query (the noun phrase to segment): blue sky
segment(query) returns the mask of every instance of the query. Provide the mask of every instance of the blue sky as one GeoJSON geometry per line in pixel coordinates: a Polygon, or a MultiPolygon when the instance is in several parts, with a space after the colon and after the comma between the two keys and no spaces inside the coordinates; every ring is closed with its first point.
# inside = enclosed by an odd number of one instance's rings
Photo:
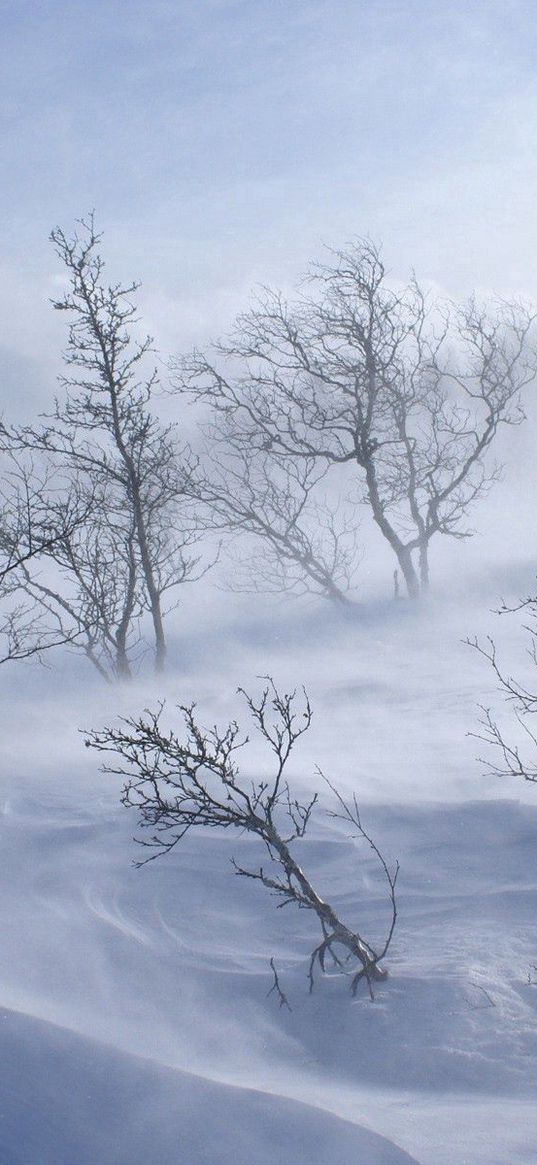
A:
{"type": "Polygon", "coordinates": [[[144,280],[143,303],[150,327],[165,350],[175,349],[220,330],[257,280],[287,285],[324,241],[337,244],[358,233],[383,241],[389,267],[403,278],[411,268],[456,295],[476,285],[537,296],[537,14],[533,1],[371,0],[109,0],[4,0],[2,6],[3,245],[1,306],[13,319],[7,338],[8,385],[18,386],[23,364],[30,396],[49,378],[60,334],[47,305],[58,269],[46,236],[56,222],[67,228],[92,205],[106,234],[106,250],[113,273],[144,280]]]}

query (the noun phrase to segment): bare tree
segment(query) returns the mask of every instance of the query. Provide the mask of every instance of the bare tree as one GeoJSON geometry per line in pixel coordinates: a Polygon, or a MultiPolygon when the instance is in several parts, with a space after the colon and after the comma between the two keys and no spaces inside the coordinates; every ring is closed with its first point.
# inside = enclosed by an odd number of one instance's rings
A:
{"type": "Polygon", "coordinates": [[[370,241],[359,241],[344,251],[332,251],[329,264],[313,264],[302,296],[292,305],[270,289],[261,292],[252,310],[239,317],[229,340],[217,344],[215,361],[198,352],[174,364],[175,385],[212,405],[220,441],[285,462],[305,461],[328,467],[349,466],[354,486],[395,555],[412,598],[429,585],[429,545],[437,534],[468,538],[467,511],[497,478],[498,467],[484,468],[484,457],[500,426],[518,424],[524,417],[520,392],[534,378],[537,358],[526,342],[535,317],[524,305],[498,302],[482,307],[474,299],[461,308],[428,300],[414,279],[402,291],[388,283],[380,252],[370,241]]]}
{"type": "Polygon", "coordinates": [[[350,974],[353,994],[363,978],[373,995],[373,982],[387,976],[381,964],[393,936],[397,914],[395,893],[398,865],[391,871],[376,845],[363,828],[355,797],[349,804],[328,781],[337,802],[331,816],[343,818],[373,850],[388,885],[390,919],[387,933],[378,951],[355,929],[343,922],[336,909],[320,896],[294,854],[306,832],[319,794],[304,803],[295,797],[286,776],[286,767],[294,745],[311,724],[311,709],[305,692],[303,708],[297,708],[296,694],[280,694],[270,679],[258,702],[240,688],[258,732],[274,755],[273,776],[252,781],[241,777],[234,755],[247,742],[235,721],[223,730],[202,728],[197,722],[193,706],[179,706],[186,726],[186,740],[162,727],[163,706],[136,719],[125,719],[120,726],[89,734],[86,745],[119,758],[119,767],[106,766],[105,771],[126,777],[122,803],[137,810],[142,828],[150,831],[150,837],[137,840],[149,851],[145,863],[171,851],[194,828],[235,829],[257,837],[265,849],[266,863],[250,870],[232,859],[236,875],[257,881],[279,900],[280,907],[289,904],[314,913],[322,936],[311,952],[309,968],[310,991],[313,987],[316,964],[324,971],[328,957],[339,971],[350,974]]]}
{"type": "Polygon", "coordinates": [[[67,293],[52,305],[71,316],[65,362],[72,374],[61,378],[64,394],[40,428],[27,428],[12,436],[13,445],[39,451],[84,499],[92,494],[95,503],[85,530],[54,549],[61,579],[69,579],[75,590],[67,593],[26,573],[28,589],[60,624],[76,625],[87,654],[98,664],[104,653],[116,674],[129,675],[128,642],[137,638],[136,622],[143,611],[148,611],[152,622],[155,670],[163,671],[166,654],[164,597],[186,580],[199,576],[199,555],[192,550],[199,538],[187,485],[195,463],[188,447],[179,443],[175,426],[162,424],[152,410],[157,374],[145,368],[152,349],[152,338],[135,339],[137,313],[132,299],[139,285],[106,284],[100,241],[91,215],[70,240],[59,227],[50,236],[70,282],[67,293]]]}
{"type": "Polygon", "coordinates": [[[110,506],[96,505],[82,526],[65,534],[38,564],[22,565],[20,587],[44,618],[59,643],[73,644],[84,653],[105,680],[128,679],[132,674],[133,651],[141,642],[140,620],[144,609],[135,551],[135,536],[132,524],[130,530],[122,520],[114,522],[110,506]]]}
{"type": "Polygon", "coordinates": [[[218,458],[208,457],[209,467],[203,476],[198,473],[194,480],[194,495],[205,507],[207,526],[234,534],[232,550],[233,570],[226,583],[231,590],[322,595],[339,604],[348,605],[354,602],[348,593],[355,583],[358,555],[356,526],[323,498],[316,498],[316,492],[327,472],[313,460],[276,461],[262,452],[253,451],[244,446],[234,449],[229,445],[218,458]],[[244,535],[247,539],[246,551],[243,546],[244,535]]]}
{"type": "Polygon", "coordinates": [[[58,491],[54,490],[47,474],[38,473],[31,460],[18,461],[10,454],[7,431],[0,425],[0,439],[4,468],[0,484],[0,598],[3,613],[0,622],[1,662],[41,655],[44,651],[65,641],[65,635],[58,637],[51,628],[45,625],[34,603],[27,601],[25,579],[29,571],[56,551],[61,541],[71,538],[87,518],[88,510],[72,492],[61,488],[61,502],[58,491]]]}

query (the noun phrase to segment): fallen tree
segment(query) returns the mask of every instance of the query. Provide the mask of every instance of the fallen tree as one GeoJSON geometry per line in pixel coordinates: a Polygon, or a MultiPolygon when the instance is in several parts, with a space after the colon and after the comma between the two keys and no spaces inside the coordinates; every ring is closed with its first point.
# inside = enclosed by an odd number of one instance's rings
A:
{"type": "Polygon", "coordinates": [[[339,972],[350,975],[352,994],[365,979],[372,999],[374,982],[385,978],[387,973],[381,964],[391,943],[397,919],[396,894],[398,863],[391,870],[377,845],[364,829],[355,796],[349,803],[319,771],[336,800],[330,816],[344,820],[374,852],[387,884],[390,909],[388,928],[379,949],[375,949],[358,930],[344,922],[337,909],[321,896],[296,858],[296,843],[305,836],[319,795],[316,791],[308,802],[296,798],[284,772],[294,745],[310,726],[312,712],[306,692],[302,707],[298,709],[296,693],[280,694],[270,678],[258,701],[239,688],[256,728],[276,758],[272,777],[251,781],[241,776],[234,756],[247,742],[235,721],[223,730],[201,728],[195,716],[195,706],[179,705],[186,729],[185,740],[162,726],[163,703],[153,712],[147,711],[139,719],[123,719],[119,726],[89,733],[85,744],[101,752],[115,754],[119,763],[105,766],[105,771],[126,778],[122,799],[124,805],[138,811],[140,826],[151,834],[137,839],[149,852],[137,865],[142,865],[173,850],[189,831],[196,828],[236,829],[258,837],[268,860],[255,868],[245,868],[232,858],[235,874],[259,882],[285,906],[289,904],[314,913],[322,935],[310,953],[309,984],[313,991],[315,967],[325,972],[327,957],[339,972]]]}

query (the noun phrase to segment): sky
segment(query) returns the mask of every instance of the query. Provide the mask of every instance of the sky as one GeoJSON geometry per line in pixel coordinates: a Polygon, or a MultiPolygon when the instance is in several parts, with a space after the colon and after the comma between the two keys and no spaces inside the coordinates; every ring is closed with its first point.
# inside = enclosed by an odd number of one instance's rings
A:
{"type": "MultiPolygon", "coordinates": [[[[537,300],[537,27],[533,0],[253,0],[92,0],[0,0],[2,19],[0,67],[3,214],[0,224],[1,416],[28,422],[51,407],[66,338],[64,317],[49,307],[64,279],[48,235],[58,223],[69,234],[77,220],[94,207],[111,280],[140,280],[140,328],[154,336],[165,381],[168,358],[223,334],[260,282],[289,291],[321,248],[366,235],[382,245],[388,271],[398,281],[414,270],[421,281],[456,299],[475,290],[537,300]]],[[[510,553],[517,553],[533,508],[530,491],[519,488],[533,461],[534,431],[526,425],[507,461],[506,484],[477,523],[484,536],[496,540],[499,507],[509,511],[510,553]]]]}
{"type": "Polygon", "coordinates": [[[2,291],[8,390],[38,394],[40,380],[49,380],[62,332],[46,305],[59,271],[47,235],[58,222],[66,229],[93,206],[105,235],[109,266],[123,278],[141,278],[147,323],[166,352],[188,346],[224,328],[258,281],[287,286],[323,246],[366,234],[383,243],[387,265],[400,278],[411,270],[458,295],[476,286],[537,296],[535,201],[537,181],[537,27],[534,4],[523,0],[470,0],[463,3],[429,0],[178,0],[93,0],[2,0],[2,291]]]}
{"type": "MultiPolygon", "coordinates": [[[[295,918],[260,901],[245,879],[227,878],[229,839],[218,839],[139,872],[131,869],[133,823],[117,811],[119,791],[82,746],[78,730],[112,717],[110,694],[83,685],[84,661],[60,655],[55,670],[6,668],[4,710],[9,796],[1,806],[0,825],[8,856],[0,905],[6,920],[0,958],[1,1004],[117,1044],[117,1049],[223,1079],[284,1094],[358,1121],[361,1115],[427,1162],[492,1161],[494,1139],[509,1150],[504,1161],[530,1161],[536,1103],[524,1091],[535,1046],[535,985],[526,977],[534,953],[533,787],[490,783],[475,760],[476,703],[488,700],[492,682],[480,657],[462,644],[467,634],[508,636],[511,624],[489,614],[502,598],[496,573],[465,607],[456,586],[464,562],[482,561],[487,537],[505,566],[508,598],[524,594],[534,575],[535,433],[527,426],[488,509],[475,512],[480,539],[434,546],[433,586],[453,601],[432,622],[403,604],[371,604],[353,625],[312,614],[266,616],[274,608],[249,600],[250,623],[208,576],[178,610],[169,701],[197,699],[208,722],[235,715],[235,687],[268,671],[312,692],[316,720],[297,767],[309,784],[315,763],[366,804],[392,858],[401,859],[403,907],[392,969],[394,988],[372,1011],[360,997],[348,1013],[337,981],[310,998],[304,987],[304,943],[295,918]],[[297,1001],[289,1018],[267,998],[267,953],[282,951],[297,1001]],[[516,554],[533,557],[530,570],[516,574],[508,562],[516,554]],[[486,1008],[479,991],[492,992],[493,1006],[486,1008]]],[[[537,299],[537,20],[533,0],[0,0],[1,185],[0,316],[1,413],[28,418],[49,406],[65,340],[65,317],[49,308],[63,277],[48,236],[57,223],[69,234],[76,220],[95,207],[111,280],[141,280],[140,311],[164,358],[223,331],[259,281],[288,288],[320,249],[365,234],[380,242],[394,279],[416,275],[454,297],[477,289],[537,299]]],[[[49,1044],[4,1020],[0,1026],[7,1080],[6,1119],[17,1117],[15,1152],[20,1150],[19,1094],[23,1099],[26,1132],[56,1127],[56,1103],[72,1080],[73,1053],[53,1060],[64,1068],[51,1077],[49,1044]],[[35,1119],[28,1121],[28,1084],[12,1073],[5,1044],[43,1054],[46,1105],[31,1097],[35,1119]]],[[[93,1152],[108,1110],[121,1113],[128,1143],[140,1111],[117,1109],[115,1080],[101,1053],[84,1043],[79,1063],[97,1063],[113,1103],[69,1113],[68,1127],[80,1120],[80,1153],[93,1152]]],[[[308,851],[339,895],[349,848],[324,820],[308,851]]],[[[365,557],[361,586],[382,600],[391,597],[393,561],[365,557]]],[[[137,712],[153,689],[146,680],[116,696],[113,709],[137,712]]],[[[265,1126],[256,1126],[246,1159],[254,1160],[265,1126]]],[[[93,1102],[95,1083],[83,1076],[77,1093],[93,1102]]],[[[229,1128],[251,1129],[242,1104],[229,1128]]],[[[225,1139],[220,1159],[241,1160],[225,1139]]],[[[219,1130],[213,1103],[208,1130],[219,1130]]],[[[312,1109],[303,1136],[310,1145],[312,1109]]]]}

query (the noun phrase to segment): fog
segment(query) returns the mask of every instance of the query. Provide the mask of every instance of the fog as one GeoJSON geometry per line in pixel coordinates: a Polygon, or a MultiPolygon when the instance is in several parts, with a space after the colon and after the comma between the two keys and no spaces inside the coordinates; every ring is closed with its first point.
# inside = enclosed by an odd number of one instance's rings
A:
{"type": "MultiPolygon", "coordinates": [[[[218,563],[204,577],[179,588],[178,605],[167,613],[168,668],[155,678],[149,649],[139,652],[131,683],[106,685],[77,648],[64,646],[32,659],[2,664],[0,1047],[2,1058],[0,1157],[3,1165],[159,1165],[165,1159],[191,1165],[315,1165],[328,1159],[336,1165],[532,1165],[536,1156],[537,946],[535,941],[537,800],[532,783],[491,775],[479,720],[490,705],[507,736],[519,730],[488,662],[465,641],[493,636],[505,672],[533,690],[535,670],[524,613],[494,613],[535,592],[535,384],[525,390],[525,422],[500,431],[490,458],[504,465],[500,481],[470,510],[471,539],[432,538],[430,594],[419,603],[393,596],[394,557],[364,507],[353,607],[338,609],[325,598],[235,592],[237,547],[224,541],[218,563]],[[138,869],[138,815],[121,804],[122,778],[102,771],[99,755],[84,746],[86,735],[165,702],[164,721],[181,734],[179,706],[195,703],[202,726],[238,721],[250,740],[236,758],[246,779],[257,780],[271,770],[238,688],[257,695],[268,675],[282,691],[308,689],[313,725],[294,748],[287,773],[296,797],[320,799],[296,853],[317,887],[373,945],[381,943],[391,911],[382,872],[369,845],[329,814],[335,803],[319,768],[347,799],[356,796],[365,826],[390,865],[399,862],[397,927],[373,1001],[363,983],[354,998],[336,964],[308,992],[308,963],[318,938],[310,910],[283,909],[258,882],[234,876],[231,858],[257,869],[265,854],[259,838],[232,830],[191,830],[172,852],[138,869]],[[272,958],[290,1007],[280,1007],[272,986],[272,958]]],[[[536,34],[534,6],[527,2],[427,3],[423,0],[343,0],[154,2],[28,3],[6,5],[2,54],[4,173],[0,294],[3,421],[29,423],[51,408],[66,342],[65,320],[48,302],[65,289],[65,277],[47,237],[57,222],[67,231],[94,206],[110,280],[140,280],[138,335],[154,335],[162,391],[156,407],[196,444],[198,414],[169,388],[169,361],[224,334],[260,284],[291,294],[310,261],[360,235],[382,243],[390,286],[401,286],[414,272],[432,293],[458,300],[474,292],[537,303],[535,202],[536,34]]],[[[213,533],[203,546],[209,559],[219,539],[213,533]]]]}
{"type": "MultiPolygon", "coordinates": [[[[535,1054],[535,989],[530,985],[533,944],[535,806],[531,788],[490,779],[476,760],[477,701],[490,700],[494,687],[482,661],[461,640],[491,627],[487,605],[496,590],[490,583],[469,601],[436,602],[420,614],[388,601],[370,605],[353,622],[269,604],[248,617],[186,635],[184,625],[201,614],[186,607],[174,626],[178,664],[163,681],[103,693],[79,663],[64,659],[46,672],[12,664],[4,679],[3,942],[1,968],[7,1062],[17,1067],[3,1075],[11,1131],[3,1133],[6,1160],[29,1160],[40,1144],[44,1160],[69,1161],[75,1144],[82,1159],[159,1161],[173,1142],[191,1160],[262,1159],[282,1140],[283,1160],[315,1160],[325,1137],[335,1154],[353,1151],[372,1161],[455,1161],[530,1161],[535,1132],[532,1079],[526,1068],[535,1054]],[[399,924],[388,962],[390,977],[371,1003],[364,993],[352,1001],[341,975],[330,976],[308,996],[306,974],[312,934],[310,917],[278,911],[261,888],[233,876],[230,857],[256,864],[255,839],[193,834],[171,855],[140,869],[133,868],[135,816],[119,806],[120,779],[102,774],[77,732],[166,697],[174,724],[173,701],[198,698],[203,723],[245,716],[235,690],[238,681],[256,691],[257,674],[270,671],[281,685],[306,681],[314,709],[313,727],[294,758],[294,789],[311,792],[318,764],[346,795],[355,791],[370,830],[390,860],[400,860],[399,924]],[[297,1107],[284,1110],[267,1108],[262,1123],[252,1110],[251,1087],[259,1094],[314,1105],[317,1117],[297,1107]],[[293,1011],[280,1010],[271,996],[269,958],[275,957],[293,1011]],[[318,1126],[323,1112],[355,1126],[355,1148],[346,1125],[318,1126]],[[457,1126],[445,1146],[439,1132],[448,1113],[457,1126]],[[363,1127],[387,1139],[368,1149],[363,1127]],[[232,1093],[210,1091],[207,1081],[235,1087],[232,1093]],[[32,1120],[21,1115],[31,1102],[32,1120]],[[118,1128],[118,1111],[129,1131],[118,1128]]],[[[301,848],[301,859],[328,893],[374,937],[383,932],[389,905],[375,865],[342,825],[325,817],[331,799],[322,788],[319,813],[301,848]]],[[[258,742],[253,740],[241,763],[253,776],[267,764],[258,742]]]]}

